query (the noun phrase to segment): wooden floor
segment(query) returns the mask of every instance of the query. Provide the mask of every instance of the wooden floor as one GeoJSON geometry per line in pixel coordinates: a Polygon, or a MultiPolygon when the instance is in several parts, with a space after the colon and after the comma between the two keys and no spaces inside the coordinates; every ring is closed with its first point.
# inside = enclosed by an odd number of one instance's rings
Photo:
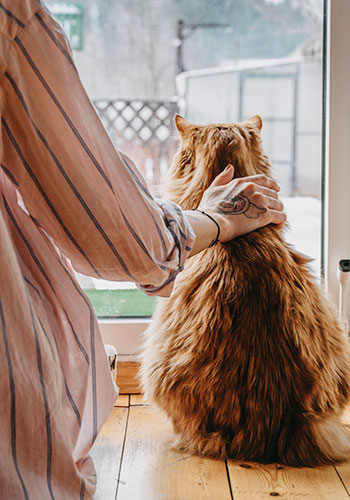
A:
{"type": "Polygon", "coordinates": [[[140,395],[120,395],[109,418],[103,427],[92,451],[92,455],[97,469],[98,486],[93,500],[261,500],[275,497],[291,500],[348,500],[350,496],[350,463],[341,466],[312,469],[296,469],[278,465],[265,466],[237,461],[219,461],[190,456],[172,451],[169,446],[169,441],[172,435],[171,425],[161,413],[144,404],[140,395]]]}

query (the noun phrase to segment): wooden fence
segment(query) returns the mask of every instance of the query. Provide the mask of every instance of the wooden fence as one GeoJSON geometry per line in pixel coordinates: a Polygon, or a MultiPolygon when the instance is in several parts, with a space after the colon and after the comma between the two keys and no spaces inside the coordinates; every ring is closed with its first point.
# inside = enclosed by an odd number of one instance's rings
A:
{"type": "Polygon", "coordinates": [[[174,125],[174,117],[178,110],[178,104],[176,99],[170,99],[166,101],[148,100],[95,100],[94,104],[103,123],[116,147],[127,154],[137,165],[149,184],[153,188],[160,183],[170,164],[178,146],[174,125]]]}

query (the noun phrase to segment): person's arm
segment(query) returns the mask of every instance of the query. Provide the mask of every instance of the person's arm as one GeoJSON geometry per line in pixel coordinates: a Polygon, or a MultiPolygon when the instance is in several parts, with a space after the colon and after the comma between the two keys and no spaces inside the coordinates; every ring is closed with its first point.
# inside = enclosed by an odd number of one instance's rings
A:
{"type": "Polygon", "coordinates": [[[158,201],[153,198],[142,176],[132,161],[114,147],[85,92],[71,57],[66,38],[49,14],[38,6],[37,12],[30,14],[24,9],[16,9],[21,24],[14,23],[16,37],[9,44],[6,60],[7,66],[1,82],[2,136],[2,168],[16,186],[30,215],[50,236],[62,253],[71,260],[74,269],[86,275],[112,280],[129,281],[144,285],[144,290],[150,293],[169,294],[174,279],[183,266],[194,241],[193,231],[184,214],[172,202],[158,201]]]}

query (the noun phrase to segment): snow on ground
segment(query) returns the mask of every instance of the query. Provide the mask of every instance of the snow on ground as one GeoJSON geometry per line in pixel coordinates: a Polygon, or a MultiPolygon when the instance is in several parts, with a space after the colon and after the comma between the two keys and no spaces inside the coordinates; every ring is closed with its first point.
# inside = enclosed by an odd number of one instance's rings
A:
{"type": "MultiPolygon", "coordinates": [[[[299,251],[309,256],[314,259],[310,266],[317,277],[320,273],[320,258],[321,236],[321,204],[320,200],[309,197],[282,198],[288,219],[288,227],[285,231],[285,239],[295,247],[299,251]]],[[[136,287],[133,283],[125,282],[114,282],[87,277],[77,273],[78,280],[83,288],[94,288],[99,290],[112,289],[132,289],[136,287]]]]}
{"type": "Polygon", "coordinates": [[[309,197],[282,198],[288,219],[288,227],[285,232],[285,239],[295,247],[299,251],[314,259],[310,266],[316,276],[320,275],[321,234],[321,200],[309,197]]]}

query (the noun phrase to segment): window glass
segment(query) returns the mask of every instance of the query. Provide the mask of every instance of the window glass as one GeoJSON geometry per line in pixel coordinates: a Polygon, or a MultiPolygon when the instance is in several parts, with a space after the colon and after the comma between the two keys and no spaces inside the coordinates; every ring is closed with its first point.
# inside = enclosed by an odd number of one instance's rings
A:
{"type": "MultiPolygon", "coordinates": [[[[87,0],[83,2],[48,0],[47,4],[71,39],[75,60],[83,83],[115,145],[134,159],[153,190],[161,183],[177,147],[173,124],[174,113],[179,112],[192,121],[200,123],[240,121],[259,113],[264,121],[262,133],[264,148],[272,163],[275,175],[280,184],[289,222],[286,239],[313,259],[312,268],[318,277],[320,266],[322,77],[322,0],[314,0],[136,0],[87,0]]],[[[133,284],[115,283],[79,276],[79,280],[91,299],[99,316],[147,316],[153,312],[154,299],[142,295],[133,284]]]]}

